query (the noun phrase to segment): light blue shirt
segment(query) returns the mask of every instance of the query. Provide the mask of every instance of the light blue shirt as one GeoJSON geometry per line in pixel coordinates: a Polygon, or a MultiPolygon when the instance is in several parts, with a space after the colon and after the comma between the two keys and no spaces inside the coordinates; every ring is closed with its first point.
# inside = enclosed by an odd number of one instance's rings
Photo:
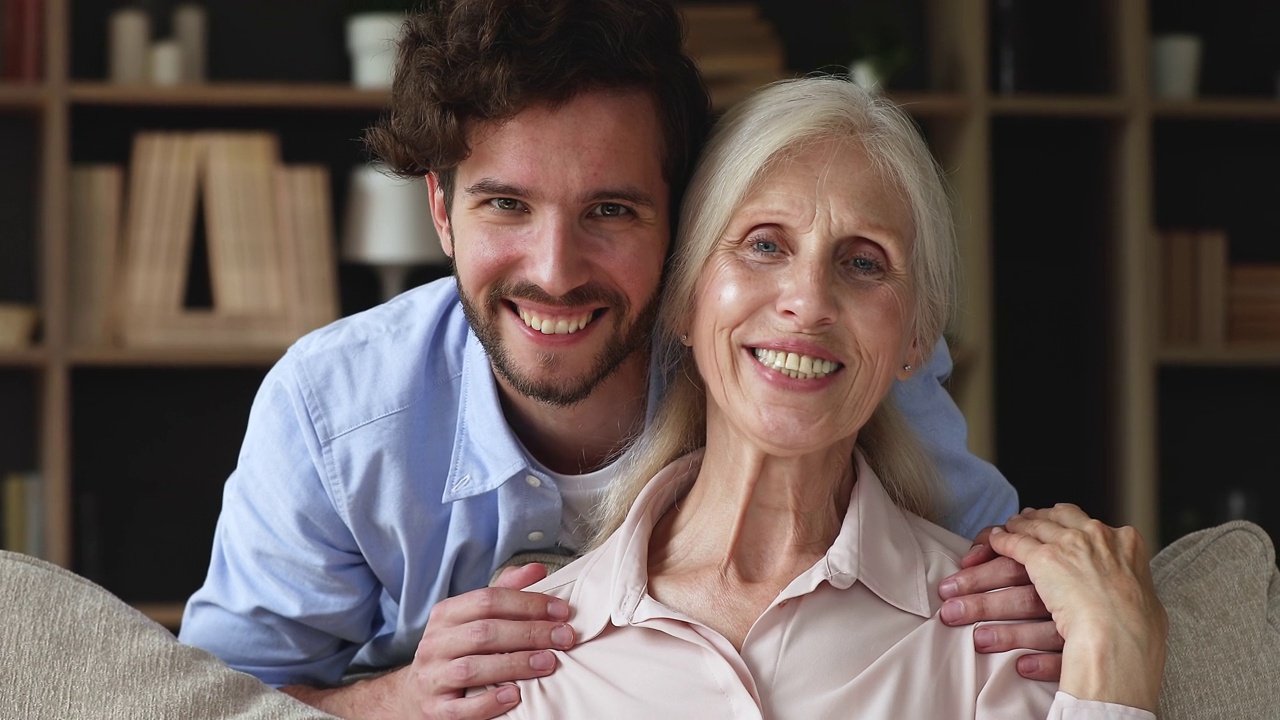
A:
{"type": "MultiPolygon", "coordinates": [[[[447,278],[413,290],[371,310],[341,320],[303,338],[269,371],[253,404],[238,464],[226,485],[207,579],[186,606],[179,638],[270,684],[333,685],[351,666],[392,667],[409,663],[435,602],[486,585],[495,568],[518,551],[555,547],[563,509],[553,478],[531,466],[503,416],[490,363],[464,317],[452,278],[447,278]]],[[[944,346],[927,369],[896,390],[901,409],[920,431],[948,483],[954,505],[942,524],[967,537],[1017,511],[1016,494],[995,468],[967,453],[964,420],[938,381],[951,371],[944,346]]]]}

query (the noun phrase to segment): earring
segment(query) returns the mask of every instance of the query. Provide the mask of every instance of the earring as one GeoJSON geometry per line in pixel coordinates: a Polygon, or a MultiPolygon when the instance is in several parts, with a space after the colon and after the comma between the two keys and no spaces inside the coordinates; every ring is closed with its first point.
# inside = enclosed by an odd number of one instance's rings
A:
{"type": "Polygon", "coordinates": [[[903,370],[907,373],[908,373],[912,372],[913,368],[914,367],[910,364],[904,364],[903,366],[903,370]]]}
{"type": "Polygon", "coordinates": [[[689,344],[688,335],[686,334],[682,334],[680,338],[681,343],[687,346],[689,344]]]}

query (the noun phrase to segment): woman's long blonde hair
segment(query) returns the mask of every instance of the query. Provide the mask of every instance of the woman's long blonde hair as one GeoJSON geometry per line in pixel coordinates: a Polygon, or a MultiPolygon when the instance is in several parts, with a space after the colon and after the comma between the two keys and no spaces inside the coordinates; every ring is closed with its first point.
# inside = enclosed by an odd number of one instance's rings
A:
{"type": "MultiPolygon", "coordinates": [[[[814,143],[834,140],[855,145],[865,151],[874,169],[901,192],[910,209],[916,231],[911,248],[910,266],[916,301],[909,331],[924,361],[948,324],[957,293],[958,262],[950,202],[940,169],[909,116],[893,103],[838,77],[813,77],[776,82],[759,90],[726,113],[714,129],[688,187],[655,330],[653,360],[669,385],[652,421],[620,459],[620,472],[595,514],[593,547],[618,528],[641,489],[662,467],[705,444],[706,392],[690,351],[680,342],[703,266],[728,227],[730,219],[773,162],[814,143]]],[[[935,519],[940,511],[941,489],[936,470],[911,429],[887,396],[858,434],[858,446],[897,504],[927,519],[935,519]]]]}

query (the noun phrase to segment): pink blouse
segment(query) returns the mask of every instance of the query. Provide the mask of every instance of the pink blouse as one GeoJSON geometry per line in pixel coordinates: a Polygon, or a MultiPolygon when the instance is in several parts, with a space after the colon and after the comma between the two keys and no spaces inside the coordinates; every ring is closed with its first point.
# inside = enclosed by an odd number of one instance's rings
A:
{"type": "Polygon", "coordinates": [[[1015,673],[1017,653],[979,654],[973,650],[972,626],[948,628],[939,618],[938,582],[955,571],[970,542],[895,506],[861,456],[857,457],[857,480],[840,532],[824,558],[794,580],[748,630],[741,653],[713,629],[662,605],[647,594],[647,560],[650,532],[684,486],[695,477],[702,458],[700,450],[673,462],[645,487],[622,526],[599,548],[529,589],[567,599],[579,644],[568,652],[557,652],[559,666],[550,677],[519,682],[523,700],[508,715],[517,718],[687,718],[739,720],[750,718],[1127,718],[1154,720],[1153,713],[1112,704],[1078,700],[1047,683],[1027,680],[1015,673]]]}

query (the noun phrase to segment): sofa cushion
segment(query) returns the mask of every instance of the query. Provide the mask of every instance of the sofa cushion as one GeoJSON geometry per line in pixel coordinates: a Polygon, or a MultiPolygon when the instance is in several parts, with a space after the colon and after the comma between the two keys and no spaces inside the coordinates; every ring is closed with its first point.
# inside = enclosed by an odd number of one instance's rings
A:
{"type": "Polygon", "coordinates": [[[1168,653],[1158,716],[1165,720],[1200,720],[1280,717],[1280,572],[1277,568],[1274,547],[1268,535],[1257,524],[1235,521],[1184,536],[1158,553],[1152,562],[1153,579],[1169,617],[1168,653]]]}
{"type": "Polygon", "coordinates": [[[30,719],[89,718],[108,720],[210,719],[263,720],[332,720],[332,716],[321,713],[269,687],[249,675],[234,671],[206,652],[179,643],[170,632],[93,583],[56,566],[25,555],[0,551],[0,606],[5,612],[0,632],[0,716],[30,719]]]}

